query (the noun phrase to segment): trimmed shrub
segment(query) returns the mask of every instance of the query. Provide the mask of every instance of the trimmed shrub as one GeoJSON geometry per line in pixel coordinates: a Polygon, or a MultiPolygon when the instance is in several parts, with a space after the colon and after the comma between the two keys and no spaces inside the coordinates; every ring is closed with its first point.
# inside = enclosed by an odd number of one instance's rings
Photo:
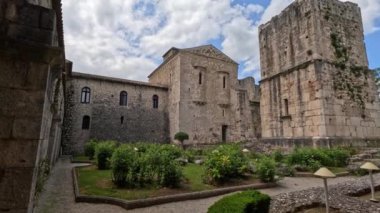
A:
{"type": "Polygon", "coordinates": [[[332,164],[329,166],[339,167],[343,167],[347,165],[350,156],[350,152],[348,150],[344,149],[336,148],[332,148],[334,149],[323,149],[324,153],[332,159],[332,164]]]}
{"type": "Polygon", "coordinates": [[[256,172],[261,181],[266,182],[274,182],[275,178],[276,170],[276,165],[275,161],[271,158],[267,157],[263,157],[259,159],[258,158],[256,165],[256,172]]]}
{"type": "Polygon", "coordinates": [[[208,213],[264,213],[269,213],[270,197],[267,195],[261,193],[257,191],[249,190],[229,196],[223,198],[215,203],[208,209],[208,213]]]}
{"type": "Polygon", "coordinates": [[[216,184],[224,182],[232,178],[242,176],[244,172],[248,171],[248,163],[247,159],[241,151],[239,145],[222,145],[213,151],[208,154],[205,162],[206,172],[205,174],[206,182],[216,184]]]}
{"type": "Polygon", "coordinates": [[[105,142],[100,142],[96,144],[95,149],[95,154],[97,166],[99,170],[104,170],[109,168],[109,161],[112,156],[113,152],[117,146],[117,143],[113,141],[103,141],[105,142]]]}
{"type": "Polygon", "coordinates": [[[86,156],[91,160],[95,159],[94,158],[95,153],[95,149],[97,142],[96,140],[91,140],[87,142],[84,146],[84,151],[85,156],[86,156]]]}
{"type": "Polygon", "coordinates": [[[111,160],[112,176],[112,180],[115,184],[115,185],[119,187],[123,187],[127,185],[128,181],[127,180],[129,173],[131,169],[130,166],[135,158],[136,153],[130,146],[126,146],[122,145],[114,151],[111,160]]]}
{"type": "Polygon", "coordinates": [[[182,172],[181,168],[175,160],[177,157],[181,156],[181,152],[178,152],[179,148],[168,145],[144,144],[130,144],[126,145],[123,145],[116,149],[112,156],[111,162],[112,174],[112,180],[117,187],[122,187],[126,186],[131,187],[140,187],[149,184],[156,184],[168,187],[175,187],[180,184],[182,177],[182,172]]]}
{"type": "Polygon", "coordinates": [[[285,157],[280,150],[277,150],[272,153],[273,159],[277,162],[282,162],[285,158],[285,157]]]}
{"type": "Polygon", "coordinates": [[[188,140],[189,139],[189,135],[187,133],[183,132],[177,132],[174,137],[174,139],[180,141],[180,142],[183,148],[184,143],[183,145],[184,140],[188,140]]]}
{"type": "Polygon", "coordinates": [[[322,166],[331,167],[342,167],[347,165],[350,154],[347,150],[338,148],[329,149],[323,148],[318,149],[308,148],[304,148],[296,150],[288,156],[288,163],[291,165],[296,165],[301,168],[303,167],[309,170],[314,171],[322,166]]]}

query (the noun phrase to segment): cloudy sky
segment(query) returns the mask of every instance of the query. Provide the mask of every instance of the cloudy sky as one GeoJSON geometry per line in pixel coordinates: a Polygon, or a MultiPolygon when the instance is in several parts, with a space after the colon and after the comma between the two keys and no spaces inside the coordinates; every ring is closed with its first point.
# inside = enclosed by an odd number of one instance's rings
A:
{"type": "MultiPolygon", "coordinates": [[[[257,80],[260,79],[259,67],[258,26],[268,21],[294,0],[79,0],[63,0],[65,40],[67,58],[74,62],[74,71],[143,81],[147,81],[147,77],[162,61],[162,55],[171,47],[185,48],[211,43],[239,63],[239,77],[254,76],[257,80]]],[[[362,10],[368,56],[371,68],[380,67],[380,0],[350,0],[359,4],[362,10]]]]}

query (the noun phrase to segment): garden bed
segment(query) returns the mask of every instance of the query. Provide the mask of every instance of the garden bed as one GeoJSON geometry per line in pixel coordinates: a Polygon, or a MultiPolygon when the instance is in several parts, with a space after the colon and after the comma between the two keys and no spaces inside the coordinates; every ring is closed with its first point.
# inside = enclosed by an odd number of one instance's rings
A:
{"type": "Polygon", "coordinates": [[[252,176],[248,176],[243,178],[235,179],[218,186],[215,186],[203,183],[202,175],[204,170],[204,166],[193,164],[189,164],[183,167],[184,180],[178,188],[173,188],[161,187],[152,185],[141,188],[127,189],[129,188],[117,188],[113,183],[111,177],[111,170],[97,170],[95,166],[80,167],[76,169],[79,187],[79,192],[84,195],[106,196],[128,200],[143,199],[147,198],[194,192],[230,187],[237,186],[257,184],[262,184],[260,181],[252,176]]]}
{"type": "Polygon", "coordinates": [[[124,189],[116,188],[112,183],[110,170],[97,170],[95,166],[87,166],[77,167],[73,169],[73,180],[76,202],[107,203],[117,205],[127,209],[139,208],[171,202],[195,199],[200,199],[229,193],[249,189],[257,189],[270,188],[278,185],[275,183],[262,183],[255,178],[237,179],[226,183],[220,186],[214,186],[203,183],[201,176],[199,172],[203,169],[201,165],[189,164],[184,167],[184,177],[188,180],[181,184],[181,188],[176,188],[172,189],[168,188],[149,186],[151,187],[132,189],[124,189]]]}

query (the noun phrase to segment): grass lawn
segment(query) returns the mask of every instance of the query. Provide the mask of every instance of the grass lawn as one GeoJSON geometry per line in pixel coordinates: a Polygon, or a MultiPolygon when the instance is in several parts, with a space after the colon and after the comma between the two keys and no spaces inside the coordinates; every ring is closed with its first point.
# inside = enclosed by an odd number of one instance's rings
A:
{"type": "MultiPolygon", "coordinates": [[[[80,194],[105,196],[119,198],[127,200],[131,200],[138,199],[183,193],[213,189],[218,187],[203,183],[202,176],[204,172],[204,166],[193,164],[189,164],[183,168],[184,180],[180,188],[173,189],[169,188],[150,186],[145,188],[129,189],[119,189],[112,183],[111,176],[111,170],[97,170],[96,166],[77,168],[80,194]]],[[[221,187],[245,184],[256,183],[259,181],[251,177],[241,180],[236,180],[221,187]]]]}

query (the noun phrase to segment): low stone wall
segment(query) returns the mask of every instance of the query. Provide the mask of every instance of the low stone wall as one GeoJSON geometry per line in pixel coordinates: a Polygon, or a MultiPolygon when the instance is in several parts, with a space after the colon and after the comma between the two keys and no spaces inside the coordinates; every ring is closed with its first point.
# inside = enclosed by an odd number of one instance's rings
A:
{"type": "MultiPolygon", "coordinates": [[[[375,203],[368,201],[364,201],[354,197],[370,193],[369,178],[367,175],[357,180],[338,184],[329,187],[329,199],[330,207],[339,210],[340,212],[355,213],[369,213],[380,212],[380,203],[375,203]]],[[[321,187],[281,194],[272,198],[270,209],[270,212],[277,213],[291,213],[318,206],[324,206],[324,189],[321,187]]],[[[375,189],[380,191],[380,182],[375,183],[375,189]]],[[[375,180],[380,180],[380,173],[373,176],[375,180]]],[[[322,186],[322,179],[321,184],[322,186]]]]}
{"type": "Polygon", "coordinates": [[[76,202],[100,203],[117,205],[128,210],[129,209],[140,208],[172,202],[176,202],[181,201],[199,199],[206,198],[216,196],[249,189],[261,189],[270,188],[278,185],[275,183],[263,183],[244,185],[231,187],[227,187],[213,190],[208,190],[197,192],[186,193],[173,195],[156,197],[152,198],[133,200],[130,201],[121,199],[101,196],[97,196],[85,195],[80,194],[77,174],[76,169],[80,167],[74,167],[72,171],[73,176],[73,180],[75,199],[76,202]]]}

